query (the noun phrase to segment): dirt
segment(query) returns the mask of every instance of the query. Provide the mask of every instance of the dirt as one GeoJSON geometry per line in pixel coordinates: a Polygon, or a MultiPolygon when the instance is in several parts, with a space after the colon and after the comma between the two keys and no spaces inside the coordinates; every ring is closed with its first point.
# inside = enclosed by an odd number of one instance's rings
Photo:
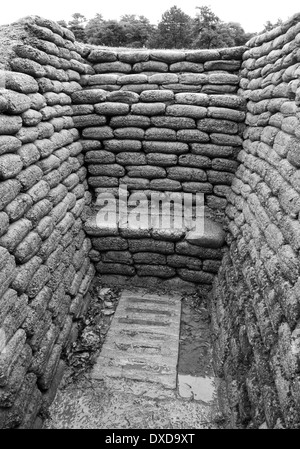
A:
{"type": "Polygon", "coordinates": [[[84,318],[79,321],[79,332],[77,340],[73,344],[63,355],[63,359],[67,364],[67,369],[63,379],[63,384],[60,386],[63,388],[73,383],[79,382],[93,366],[105,340],[106,335],[109,329],[120,298],[121,289],[116,287],[112,288],[102,287],[98,278],[96,277],[90,289],[89,293],[91,297],[90,305],[84,318]]]}
{"type": "Polygon", "coordinates": [[[92,299],[87,315],[82,321],[78,339],[65,357],[69,367],[44,424],[44,428],[59,429],[130,429],[207,429],[224,427],[223,418],[218,409],[215,393],[214,379],[212,374],[209,332],[209,320],[205,299],[206,295],[197,294],[183,295],[178,377],[177,389],[166,389],[160,384],[121,378],[106,378],[99,382],[89,378],[89,372],[99,354],[119,301],[121,289],[108,287],[101,285],[99,278],[95,278],[90,292],[92,299]]]}
{"type": "MultiPolygon", "coordinates": [[[[84,378],[94,364],[104,342],[118,304],[122,289],[117,287],[110,288],[102,285],[100,279],[96,277],[90,289],[91,301],[86,315],[79,323],[79,334],[77,340],[68,351],[63,354],[68,367],[61,386],[63,388],[84,378]]],[[[209,315],[206,306],[206,295],[202,295],[198,293],[183,295],[182,302],[182,307],[179,354],[178,369],[179,374],[201,377],[209,377],[213,376],[209,324],[209,315]]]]}
{"type": "Polygon", "coordinates": [[[181,325],[179,354],[178,371],[179,374],[188,374],[199,377],[213,377],[211,343],[210,339],[209,316],[206,306],[199,298],[198,294],[190,295],[184,296],[182,303],[181,325]]]}

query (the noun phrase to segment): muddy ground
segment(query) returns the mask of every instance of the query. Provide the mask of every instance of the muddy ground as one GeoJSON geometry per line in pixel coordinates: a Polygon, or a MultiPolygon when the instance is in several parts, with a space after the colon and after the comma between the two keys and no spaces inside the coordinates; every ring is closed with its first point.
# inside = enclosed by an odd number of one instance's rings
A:
{"type": "MultiPolygon", "coordinates": [[[[116,309],[122,289],[117,287],[112,288],[101,285],[100,278],[96,277],[90,289],[89,295],[91,295],[90,304],[86,316],[79,323],[79,335],[77,340],[69,351],[64,354],[64,359],[67,363],[68,368],[63,380],[63,386],[79,381],[89,370],[94,364],[104,342],[116,309]]],[[[211,346],[209,323],[209,315],[206,306],[206,298],[196,293],[192,294],[186,294],[182,293],[182,306],[178,368],[178,373],[188,375],[204,377],[213,377],[211,346]]]]}
{"type": "Polygon", "coordinates": [[[182,307],[177,390],[166,389],[160,384],[120,378],[108,378],[97,382],[89,377],[89,372],[99,354],[114,315],[122,289],[102,286],[99,278],[96,278],[90,290],[91,302],[85,318],[81,320],[79,336],[71,349],[65,356],[68,368],[44,424],[44,428],[51,429],[169,429],[205,429],[224,428],[223,418],[218,409],[215,393],[209,327],[209,317],[205,304],[205,298],[196,294],[182,295],[182,307]]]}

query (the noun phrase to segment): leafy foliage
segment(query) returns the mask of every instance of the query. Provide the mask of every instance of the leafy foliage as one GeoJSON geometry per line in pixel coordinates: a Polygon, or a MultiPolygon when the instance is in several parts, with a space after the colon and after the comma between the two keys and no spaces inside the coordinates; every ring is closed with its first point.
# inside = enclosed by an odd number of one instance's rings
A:
{"type": "Polygon", "coordinates": [[[103,21],[104,23],[103,17],[102,15],[98,13],[95,17],[88,21],[87,26],[86,24],[85,30],[86,36],[88,43],[97,45],[98,43],[98,33],[100,32],[103,21]]]}
{"type": "Polygon", "coordinates": [[[232,22],[226,23],[222,21],[206,6],[196,8],[199,10],[195,20],[194,21],[194,33],[193,48],[215,48],[236,46],[245,44],[251,35],[245,33],[245,32],[239,23],[232,22]]]}
{"type": "Polygon", "coordinates": [[[153,32],[155,27],[151,25],[149,21],[146,17],[142,16],[129,15],[125,15],[121,17],[120,23],[122,24],[124,32],[126,39],[126,46],[137,47],[142,47],[146,46],[150,37],[153,32]]]}
{"type": "Polygon", "coordinates": [[[150,41],[150,46],[160,48],[190,48],[192,41],[192,19],[179,8],[176,6],[174,6],[168,10],[164,13],[155,33],[153,35],[150,41]]]}
{"type": "Polygon", "coordinates": [[[87,21],[87,20],[82,14],[78,13],[74,13],[72,16],[72,20],[68,22],[68,27],[74,34],[77,41],[82,42],[86,42],[85,26],[87,21]]]}
{"type": "MultiPolygon", "coordinates": [[[[73,14],[72,19],[68,24],[64,21],[58,21],[61,25],[70,29],[78,41],[96,45],[113,46],[111,47],[156,48],[174,49],[183,48],[212,48],[238,46],[246,43],[253,35],[245,32],[239,23],[231,22],[225,23],[207,6],[197,7],[197,15],[192,18],[175,5],[165,12],[157,26],[152,25],[146,17],[127,14],[123,16],[118,20],[104,20],[102,15],[98,13],[95,17],[88,21],[82,14],[78,13],[73,14]]],[[[265,31],[280,24],[280,19],[275,25],[268,21],[265,25],[265,31]]]]}
{"type": "Polygon", "coordinates": [[[264,30],[263,28],[262,32],[266,32],[271,30],[281,25],[282,25],[283,22],[282,19],[278,19],[274,24],[270,21],[267,21],[264,25],[264,30]]]}

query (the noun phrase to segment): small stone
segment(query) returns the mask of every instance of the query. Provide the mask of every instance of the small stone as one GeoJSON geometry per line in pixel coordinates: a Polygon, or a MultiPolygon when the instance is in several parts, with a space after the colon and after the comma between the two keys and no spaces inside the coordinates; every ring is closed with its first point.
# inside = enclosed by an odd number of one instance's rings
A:
{"type": "Polygon", "coordinates": [[[109,316],[114,314],[115,312],[114,310],[104,309],[103,311],[102,309],[102,314],[106,316],[109,316]]]}
{"type": "Polygon", "coordinates": [[[109,288],[103,288],[99,291],[98,295],[98,298],[102,300],[103,300],[111,293],[111,289],[109,288]]]}
{"type": "Polygon", "coordinates": [[[110,309],[114,307],[112,306],[114,306],[112,302],[108,301],[104,301],[104,305],[105,307],[110,309]]]}

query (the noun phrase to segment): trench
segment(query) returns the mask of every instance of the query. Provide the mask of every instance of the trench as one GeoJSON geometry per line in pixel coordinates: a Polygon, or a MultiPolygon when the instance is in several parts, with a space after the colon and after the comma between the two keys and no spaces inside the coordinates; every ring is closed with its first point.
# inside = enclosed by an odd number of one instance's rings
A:
{"type": "MultiPolygon", "coordinates": [[[[296,14],[278,28],[252,38],[244,47],[202,50],[130,50],[122,51],[79,44],[72,33],[50,20],[34,16],[0,28],[0,283],[0,428],[41,428],[52,400],[64,399],[59,385],[65,371],[71,349],[78,348],[78,366],[91,361],[89,349],[83,346],[82,329],[92,323],[101,327],[99,335],[84,333],[86,346],[100,346],[114,325],[112,308],[97,301],[89,310],[90,287],[95,279],[113,291],[139,288],[172,296],[175,290],[187,295],[197,290],[200,304],[208,291],[212,292],[203,303],[208,311],[212,341],[213,367],[218,385],[218,402],[221,413],[233,428],[300,428],[300,332],[299,281],[300,217],[299,45],[300,15],[296,14]],[[117,198],[120,186],[126,186],[128,195],[148,201],[153,195],[181,202],[185,194],[192,195],[192,210],[198,193],[204,198],[204,229],[199,230],[183,226],[176,229],[160,229],[155,221],[146,227],[98,224],[99,194],[117,198]],[[99,322],[94,323],[91,310],[98,309],[99,322]]],[[[211,383],[195,380],[200,389],[195,392],[185,377],[182,398],[162,386],[154,391],[150,382],[128,378],[122,380],[107,376],[105,383],[90,379],[64,393],[70,398],[67,414],[76,408],[72,391],[88,414],[80,416],[88,427],[108,409],[111,416],[101,424],[116,423],[118,394],[124,398],[121,426],[129,425],[124,416],[132,410],[141,411],[144,403],[152,426],[180,426],[180,407],[184,404],[193,415],[192,426],[209,425],[207,406],[198,399],[202,385],[209,392],[211,383]],[[86,406],[92,393],[94,412],[86,406]]],[[[207,358],[206,328],[201,320],[196,324],[196,313],[182,307],[180,375],[210,379],[203,364],[207,358]]],[[[137,318],[120,317],[123,325],[167,328],[166,314],[156,313],[149,306],[149,319],[145,319],[144,302],[138,307],[132,303],[128,314],[136,314],[137,318]]],[[[147,363],[139,360],[127,370],[132,374],[139,365],[140,375],[147,363]]],[[[171,379],[174,385],[175,362],[168,360],[171,379]]],[[[146,344],[149,360],[158,347],[146,344]]],[[[145,419],[130,415],[138,427],[145,419]]],[[[218,418],[209,421],[218,426],[218,418]]]]}
{"type": "MultiPolygon", "coordinates": [[[[118,429],[151,429],[173,428],[209,429],[224,428],[225,421],[218,408],[216,393],[216,382],[212,367],[212,347],[210,338],[209,317],[205,301],[200,303],[199,296],[196,292],[188,294],[177,294],[180,304],[176,306],[179,317],[177,337],[165,335],[162,341],[161,326],[153,330],[153,322],[149,321],[147,326],[148,311],[163,316],[165,324],[173,313],[174,304],[170,303],[176,296],[165,293],[158,289],[145,289],[128,287],[118,290],[118,298],[113,309],[105,309],[105,303],[112,307],[113,302],[111,298],[112,292],[108,287],[98,287],[98,292],[105,292],[103,311],[114,310],[108,332],[101,347],[92,358],[93,362],[80,372],[75,381],[63,380],[44,424],[45,429],[74,429],[87,428],[118,429]],[[163,366],[159,358],[162,342],[164,346],[164,363],[173,351],[175,355],[172,363],[176,372],[164,374],[163,369],[155,370],[149,374],[141,369],[141,363],[150,358],[153,365],[157,363],[163,366]],[[110,336],[110,331],[118,317],[120,307],[125,308],[119,301],[125,293],[128,297],[126,309],[132,309],[128,319],[119,319],[119,323],[110,336]],[[141,326],[132,326],[132,322],[136,323],[136,313],[144,315],[141,321],[144,329],[137,329],[141,326]],[[114,361],[111,369],[103,369],[103,365],[107,366],[103,355],[114,361]],[[124,371],[118,373],[118,368],[125,357],[129,362],[124,371]],[[147,354],[143,361],[142,353],[147,354]],[[115,357],[114,350],[120,355],[115,357]],[[143,308],[136,307],[144,304],[143,308]]],[[[95,331],[95,327],[90,327],[88,332],[95,331]]]]}

